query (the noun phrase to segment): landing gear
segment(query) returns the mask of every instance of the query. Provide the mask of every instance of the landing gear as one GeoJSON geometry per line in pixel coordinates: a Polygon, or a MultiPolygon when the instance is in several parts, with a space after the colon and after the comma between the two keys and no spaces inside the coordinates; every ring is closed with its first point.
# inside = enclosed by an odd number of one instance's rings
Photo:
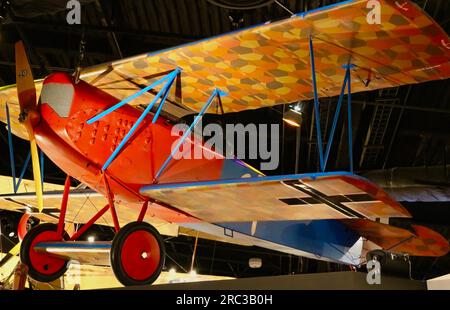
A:
{"type": "MultiPolygon", "coordinates": [[[[33,228],[25,235],[20,248],[20,256],[21,262],[27,265],[29,269],[28,273],[30,277],[39,282],[51,282],[61,277],[66,271],[68,267],[68,261],[64,259],[55,257],[47,254],[48,253],[39,253],[34,248],[37,243],[53,241],[62,241],[61,237],[57,232],[57,225],[49,223],[44,223],[33,228]]],[[[65,240],[69,239],[67,233],[63,233],[64,239],[65,240]]]]}
{"type": "MultiPolygon", "coordinates": [[[[93,254],[93,261],[99,262],[99,254],[104,255],[105,249],[111,247],[110,253],[110,264],[117,279],[125,286],[138,285],[147,285],[152,283],[158,278],[164,265],[165,255],[164,243],[158,231],[150,224],[143,222],[148,205],[148,201],[144,202],[137,221],[127,224],[121,229],[114,205],[114,197],[110,189],[106,175],[104,175],[105,187],[107,191],[108,204],[100,210],[86,223],[77,231],[71,237],[64,231],[68,197],[70,189],[70,177],[67,176],[64,188],[58,225],[48,223],[36,226],[26,233],[26,224],[28,219],[24,217],[22,221],[22,232],[25,236],[21,245],[20,254],[21,262],[28,266],[30,277],[41,282],[51,282],[62,276],[67,270],[70,259],[77,256],[80,251],[93,254]],[[100,243],[85,243],[76,241],[108,210],[110,210],[116,234],[112,244],[100,243]],[[86,252],[86,247],[91,250],[86,252]]],[[[102,256],[100,262],[105,263],[102,256]]]]}
{"type": "Polygon", "coordinates": [[[159,276],[164,265],[165,255],[165,250],[162,238],[156,229],[150,224],[143,222],[131,222],[123,227],[116,235],[112,243],[110,256],[111,262],[111,266],[116,277],[124,286],[138,285],[148,285],[154,282],[159,276]]]}

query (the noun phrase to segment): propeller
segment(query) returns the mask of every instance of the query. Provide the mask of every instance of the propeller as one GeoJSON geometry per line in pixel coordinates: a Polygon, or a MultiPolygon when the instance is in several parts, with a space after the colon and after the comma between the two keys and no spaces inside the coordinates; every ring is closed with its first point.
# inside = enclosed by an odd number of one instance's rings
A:
{"type": "Polygon", "coordinates": [[[20,41],[15,44],[16,72],[16,84],[18,97],[20,108],[20,113],[19,120],[26,128],[28,133],[30,144],[32,165],[38,209],[41,213],[43,209],[43,199],[41,175],[40,168],[38,150],[33,127],[39,120],[40,116],[37,107],[36,94],[36,90],[32,73],[23,42],[20,41]]]}
{"type": "MultiPolygon", "coordinates": [[[[15,45],[16,71],[16,86],[20,109],[19,121],[25,126],[29,137],[33,172],[37,202],[39,213],[43,211],[43,200],[42,185],[38,150],[33,127],[39,122],[40,116],[37,105],[36,90],[34,80],[23,42],[19,41],[15,45]]],[[[0,268],[8,262],[10,258],[14,257],[19,254],[23,238],[26,232],[26,225],[29,215],[24,213],[19,224],[19,241],[0,261],[0,268]]]]}

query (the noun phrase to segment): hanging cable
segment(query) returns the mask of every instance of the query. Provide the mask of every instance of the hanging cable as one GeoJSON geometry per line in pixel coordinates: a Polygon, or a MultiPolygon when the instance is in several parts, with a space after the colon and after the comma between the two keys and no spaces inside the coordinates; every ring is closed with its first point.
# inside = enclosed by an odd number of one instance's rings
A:
{"type": "Polygon", "coordinates": [[[75,69],[74,78],[75,83],[77,84],[79,81],[80,76],[82,68],[82,64],[85,56],[85,47],[86,43],[85,38],[85,28],[83,25],[82,36],[80,41],[79,50],[79,55],[78,62],[75,69]]]}
{"type": "MultiPolygon", "coordinates": [[[[76,67],[75,66],[74,78],[74,82],[77,84],[79,81],[82,68],[82,66],[85,56],[85,49],[86,45],[85,34],[86,30],[85,27],[85,23],[83,23],[81,37],[79,47],[78,61],[76,67]]],[[[85,21],[86,17],[86,5],[83,9],[83,21],[85,21]]]]}
{"type": "Polygon", "coordinates": [[[239,2],[232,0],[207,0],[208,3],[224,8],[234,10],[249,10],[256,9],[267,6],[271,4],[277,0],[257,0],[237,1],[239,2]]]}
{"type": "Polygon", "coordinates": [[[276,5],[277,4],[290,14],[290,15],[294,15],[295,14],[284,5],[277,0],[275,0],[276,5]]]}
{"type": "Polygon", "coordinates": [[[197,230],[196,239],[195,237],[195,242],[192,256],[190,272],[192,272],[194,269],[194,265],[196,253],[197,248],[198,244],[198,241],[199,233],[197,230]]]}

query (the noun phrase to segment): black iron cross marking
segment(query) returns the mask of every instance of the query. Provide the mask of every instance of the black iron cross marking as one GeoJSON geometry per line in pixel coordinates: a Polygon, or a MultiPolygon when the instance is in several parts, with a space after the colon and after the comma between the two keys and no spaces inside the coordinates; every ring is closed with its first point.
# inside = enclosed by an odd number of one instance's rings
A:
{"type": "Polygon", "coordinates": [[[302,198],[284,198],[278,199],[281,201],[289,205],[302,205],[325,204],[330,207],[339,212],[349,217],[355,218],[367,218],[364,215],[344,205],[343,202],[365,202],[376,201],[374,198],[367,194],[338,195],[334,196],[328,196],[321,192],[307,185],[299,180],[291,180],[289,181],[284,181],[284,183],[292,188],[307,194],[312,197],[302,198]]]}

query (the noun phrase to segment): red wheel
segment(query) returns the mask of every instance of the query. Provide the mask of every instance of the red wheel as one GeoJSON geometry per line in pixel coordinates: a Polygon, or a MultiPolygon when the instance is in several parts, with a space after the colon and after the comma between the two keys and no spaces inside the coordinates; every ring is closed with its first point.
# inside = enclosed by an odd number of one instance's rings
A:
{"type": "Polygon", "coordinates": [[[153,283],[158,277],[164,265],[165,253],[164,245],[161,237],[157,230],[150,224],[143,222],[131,222],[125,226],[118,232],[113,241],[111,249],[111,265],[117,279],[125,286],[136,285],[147,285],[153,283]]]}
{"type": "MultiPolygon", "coordinates": [[[[61,237],[57,233],[57,225],[49,223],[45,223],[37,226],[30,230],[25,236],[21,245],[20,254],[21,262],[27,265],[29,269],[29,276],[35,280],[42,282],[51,282],[62,276],[67,270],[68,261],[64,259],[54,257],[44,253],[39,253],[34,250],[35,245],[40,242],[57,241],[61,241],[61,237]]],[[[67,234],[65,234],[64,239],[68,238],[67,234]]]]}

